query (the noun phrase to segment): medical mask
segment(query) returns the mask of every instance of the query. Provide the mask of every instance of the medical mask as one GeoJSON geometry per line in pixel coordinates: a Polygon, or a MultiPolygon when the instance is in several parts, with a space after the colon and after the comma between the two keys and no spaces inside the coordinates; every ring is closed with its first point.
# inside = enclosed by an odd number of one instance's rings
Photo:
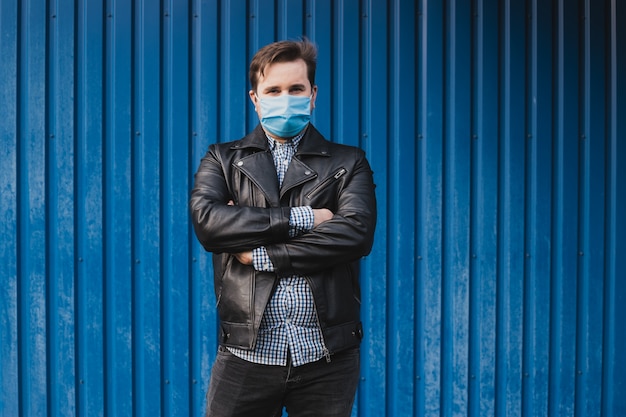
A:
{"type": "Polygon", "coordinates": [[[311,96],[299,96],[284,94],[279,96],[265,97],[261,99],[257,96],[261,114],[260,122],[265,129],[272,134],[278,137],[284,138],[293,137],[303,130],[310,121],[311,96]]]}

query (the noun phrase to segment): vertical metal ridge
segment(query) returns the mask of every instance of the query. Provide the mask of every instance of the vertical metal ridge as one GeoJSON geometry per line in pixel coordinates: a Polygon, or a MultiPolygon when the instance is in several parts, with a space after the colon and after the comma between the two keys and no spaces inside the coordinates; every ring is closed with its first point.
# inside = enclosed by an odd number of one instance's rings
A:
{"type": "Polygon", "coordinates": [[[3,411],[8,415],[18,415],[22,396],[20,386],[21,360],[20,343],[21,339],[19,297],[21,285],[19,280],[20,262],[19,253],[21,244],[20,227],[21,220],[19,183],[21,179],[19,129],[20,100],[19,96],[21,77],[19,62],[21,51],[19,44],[19,20],[20,14],[17,2],[0,2],[0,55],[3,61],[0,65],[0,90],[4,96],[0,121],[0,181],[2,188],[0,195],[0,212],[2,216],[0,223],[0,251],[2,258],[0,266],[0,403],[3,411]]]}
{"type": "Polygon", "coordinates": [[[521,387],[523,338],[523,279],[524,261],[523,257],[524,241],[523,221],[525,214],[524,182],[525,174],[524,160],[525,156],[524,132],[525,128],[525,88],[524,84],[526,28],[524,4],[506,1],[500,12],[501,28],[499,89],[500,93],[499,123],[500,127],[499,165],[498,174],[498,263],[497,284],[496,392],[496,415],[507,415],[519,412],[519,405],[522,399],[521,387]]]}
{"type": "Polygon", "coordinates": [[[605,196],[606,184],[605,161],[606,155],[605,104],[608,98],[604,89],[605,59],[605,31],[595,31],[595,27],[604,27],[606,12],[604,5],[591,5],[591,1],[585,1],[582,11],[584,18],[581,27],[584,54],[581,60],[582,82],[581,130],[580,134],[582,171],[579,186],[582,190],[580,195],[581,241],[579,248],[579,307],[577,313],[576,380],[575,390],[576,411],[577,415],[592,415],[602,410],[595,404],[602,404],[602,384],[596,382],[602,380],[602,350],[603,326],[599,326],[603,321],[605,283],[597,278],[604,275],[605,229],[606,200],[605,196]]]}
{"type": "Polygon", "coordinates": [[[387,308],[388,321],[386,367],[387,415],[412,416],[415,409],[413,384],[406,384],[405,380],[415,380],[415,357],[414,353],[416,284],[414,280],[407,278],[415,275],[416,219],[415,211],[416,191],[411,185],[416,178],[416,140],[406,140],[416,138],[416,120],[402,118],[401,114],[415,114],[417,106],[416,95],[416,61],[414,55],[401,53],[415,48],[415,5],[393,0],[388,7],[389,19],[397,23],[388,28],[389,57],[388,61],[389,109],[389,136],[387,149],[389,191],[388,204],[389,239],[387,239],[388,257],[387,274],[389,278],[387,308]],[[404,285],[394,285],[395,280],[402,280],[404,285]],[[404,318],[400,321],[393,318],[404,318]]]}
{"type": "Polygon", "coordinates": [[[108,0],[106,6],[104,74],[104,101],[105,124],[103,165],[104,171],[104,213],[103,230],[105,238],[104,253],[104,270],[105,364],[106,368],[105,385],[106,409],[108,414],[114,416],[122,415],[131,410],[135,412],[135,400],[133,364],[132,282],[130,278],[133,269],[132,256],[131,198],[132,194],[131,167],[131,127],[132,43],[128,41],[132,31],[132,11],[131,4],[122,0],[108,0]]]}
{"type": "Polygon", "coordinates": [[[419,384],[417,391],[416,409],[419,414],[439,414],[442,399],[441,354],[442,348],[440,330],[442,315],[442,298],[441,278],[443,265],[441,248],[442,242],[443,154],[444,70],[444,9],[441,3],[424,1],[419,4],[421,18],[418,54],[418,69],[419,73],[418,90],[418,149],[419,183],[417,187],[418,202],[417,269],[418,289],[421,293],[417,319],[422,332],[418,337],[417,354],[419,384]]]}
{"type": "Polygon", "coordinates": [[[470,257],[471,177],[472,165],[471,154],[472,140],[471,127],[472,97],[471,62],[472,40],[472,8],[468,2],[449,1],[445,7],[445,85],[445,95],[443,175],[443,218],[442,249],[443,253],[442,288],[442,416],[454,416],[454,410],[467,409],[470,378],[469,371],[469,300],[470,284],[469,265],[470,257]]]}
{"type": "Polygon", "coordinates": [[[46,272],[49,239],[46,235],[46,181],[45,177],[46,163],[46,46],[46,3],[26,1],[19,4],[18,44],[20,48],[17,59],[20,73],[18,77],[19,110],[17,114],[18,132],[18,162],[17,195],[20,213],[17,220],[18,235],[18,323],[20,327],[18,334],[18,353],[20,413],[46,414],[49,406],[48,389],[47,313],[46,272]]]}
{"type": "Polygon", "coordinates": [[[625,47],[626,29],[623,23],[626,19],[626,7],[618,1],[607,2],[609,26],[608,34],[608,84],[607,88],[610,97],[608,101],[608,143],[609,151],[607,165],[608,184],[607,189],[607,223],[606,278],[603,358],[602,409],[603,415],[617,415],[626,411],[626,398],[621,394],[626,386],[626,367],[620,353],[626,345],[626,333],[620,320],[624,315],[626,308],[624,297],[626,293],[626,260],[623,255],[626,251],[626,244],[621,238],[626,230],[626,222],[622,213],[626,203],[626,162],[626,147],[623,140],[626,130],[626,86],[623,79],[626,70],[625,47]]]}
{"type": "Polygon", "coordinates": [[[162,319],[161,324],[162,340],[161,344],[162,388],[162,412],[167,415],[177,415],[182,412],[177,406],[178,400],[189,405],[189,380],[188,339],[180,336],[189,332],[189,321],[187,304],[189,297],[189,255],[188,240],[185,232],[189,230],[187,202],[189,186],[188,182],[189,162],[187,152],[189,148],[187,143],[190,139],[189,93],[190,77],[189,66],[190,62],[189,35],[190,8],[183,2],[170,1],[166,3],[163,12],[163,44],[164,48],[163,69],[163,115],[162,194],[163,226],[161,309],[162,319]]]}
{"type": "Polygon", "coordinates": [[[47,310],[49,402],[48,408],[50,413],[76,415],[75,310],[75,272],[74,268],[75,248],[74,174],[75,170],[74,109],[72,98],[75,88],[73,51],[75,47],[74,40],[74,9],[53,2],[44,8],[47,28],[47,42],[46,111],[47,126],[44,140],[46,144],[46,186],[47,216],[46,220],[47,234],[50,241],[47,245],[47,310]]]}
{"type": "MultiPolygon", "coordinates": [[[[193,25],[191,58],[193,63],[191,74],[191,86],[192,148],[190,156],[189,171],[190,187],[193,183],[193,174],[196,170],[210,143],[220,142],[222,130],[219,117],[219,88],[214,87],[220,85],[220,67],[219,63],[221,22],[220,2],[208,2],[195,1],[193,25]]],[[[191,244],[192,257],[190,293],[191,299],[191,325],[190,368],[192,389],[190,411],[190,415],[201,415],[205,404],[205,395],[209,380],[210,368],[217,350],[217,339],[211,335],[217,335],[217,324],[215,304],[213,297],[212,270],[211,254],[207,253],[197,244],[191,244]]],[[[254,27],[257,18],[251,18],[250,26],[254,27]]],[[[191,238],[195,240],[195,235],[191,232],[191,238]]]]}
{"type": "Polygon", "coordinates": [[[469,369],[468,416],[495,415],[495,397],[490,393],[496,379],[496,368],[493,359],[496,355],[496,288],[497,256],[497,226],[498,212],[497,199],[491,197],[498,194],[498,120],[490,116],[498,111],[498,92],[490,86],[490,80],[497,79],[498,69],[497,61],[491,57],[498,52],[498,18],[499,8],[495,1],[482,1],[475,4],[473,20],[472,112],[471,150],[472,166],[470,237],[469,245],[470,253],[469,277],[470,281],[469,322],[469,369]]]}
{"type": "MultiPolygon", "coordinates": [[[[378,182],[379,174],[388,175],[388,142],[379,139],[388,138],[389,130],[389,117],[387,105],[390,98],[388,87],[388,11],[386,2],[366,1],[361,4],[360,15],[360,44],[353,47],[361,49],[361,58],[359,71],[362,93],[360,97],[362,111],[369,114],[377,114],[376,119],[360,117],[359,145],[364,149],[374,172],[374,180],[378,182]]],[[[360,386],[362,396],[359,400],[359,412],[366,416],[376,415],[386,409],[389,394],[385,383],[387,376],[385,364],[388,347],[387,303],[376,303],[374,295],[379,294],[387,295],[389,290],[388,264],[374,263],[367,259],[361,281],[364,291],[363,302],[366,307],[362,311],[362,318],[365,326],[370,329],[363,341],[363,351],[368,352],[363,358],[364,368],[362,378],[369,382],[360,386]],[[369,406],[372,402],[379,405],[378,411],[369,406]]],[[[388,219],[388,195],[377,190],[377,203],[379,219],[388,219]]],[[[373,249],[372,255],[387,256],[389,248],[387,243],[373,249]]],[[[378,221],[377,232],[380,236],[387,236],[387,221],[378,221]]]]}
{"type": "Polygon", "coordinates": [[[104,4],[81,3],[75,7],[77,16],[75,61],[76,69],[76,162],[76,246],[75,320],[77,399],[76,414],[80,416],[96,414],[105,410],[104,312],[104,291],[103,208],[103,147],[104,122],[102,115],[104,99],[102,82],[104,71],[104,4]]]}
{"type": "Polygon", "coordinates": [[[550,366],[549,390],[550,394],[549,414],[574,414],[576,303],[577,295],[576,280],[578,273],[578,198],[579,124],[577,101],[579,76],[578,67],[578,21],[577,10],[569,7],[563,2],[559,2],[556,9],[556,69],[558,77],[556,88],[556,110],[554,175],[553,173],[555,199],[553,213],[555,219],[552,239],[554,243],[552,284],[551,293],[550,366]]]}
{"type": "Polygon", "coordinates": [[[133,19],[132,111],[131,134],[133,169],[132,257],[133,267],[131,279],[132,285],[133,382],[135,415],[163,415],[163,383],[162,364],[164,360],[161,353],[162,338],[161,323],[163,319],[161,312],[161,273],[162,269],[161,254],[161,203],[160,182],[162,128],[161,115],[162,49],[154,47],[153,39],[162,39],[162,24],[167,8],[163,8],[161,2],[146,0],[135,4],[132,11],[133,19]]]}

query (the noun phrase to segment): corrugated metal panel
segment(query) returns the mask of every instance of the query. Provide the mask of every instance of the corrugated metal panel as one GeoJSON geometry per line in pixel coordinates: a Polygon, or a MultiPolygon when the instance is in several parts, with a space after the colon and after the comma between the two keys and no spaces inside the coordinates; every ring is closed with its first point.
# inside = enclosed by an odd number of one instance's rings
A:
{"type": "Polygon", "coordinates": [[[247,96],[247,64],[256,50],[270,41],[307,35],[320,46],[318,81],[320,90],[313,122],[331,139],[365,148],[375,172],[380,210],[375,247],[364,263],[362,279],[366,336],[363,345],[362,379],[353,416],[626,416],[625,328],[619,321],[626,313],[626,5],[616,1],[435,1],[145,0],[141,1],[3,0],[0,4],[0,87],[2,110],[0,121],[0,253],[0,416],[135,415],[200,416],[215,349],[216,324],[210,258],[198,245],[188,225],[187,202],[194,172],[209,143],[240,138],[257,123],[247,96]]]}

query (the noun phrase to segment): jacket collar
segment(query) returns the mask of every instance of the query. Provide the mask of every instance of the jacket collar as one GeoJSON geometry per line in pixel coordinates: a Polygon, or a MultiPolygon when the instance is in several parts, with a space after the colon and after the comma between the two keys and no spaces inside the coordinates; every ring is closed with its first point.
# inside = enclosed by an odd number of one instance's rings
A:
{"type": "Polygon", "coordinates": [[[307,126],[307,131],[299,143],[297,152],[291,162],[283,181],[282,187],[278,190],[274,163],[269,148],[268,140],[262,127],[258,125],[252,132],[232,145],[230,149],[255,149],[259,150],[234,161],[236,167],[254,183],[258,186],[272,206],[276,207],[280,206],[280,198],[289,190],[301,184],[317,177],[318,173],[299,158],[309,155],[326,157],[330,156],[329,142],[311,125],[307,126]]]}
{"type": "MultiPolygon", "coordinates": [[[[329,142],[325,139],[313,125],[310,123],[304,136],[299,143],[296,155],[307,155],[330,156],[329,142]]],[[[253,148],[266,151],[269,151],[269,146],[266,134],[261,125],[262,124],[258,124],[255,129],[243,138],[232,145],[231,149],[238,149],[253,148]]]]}

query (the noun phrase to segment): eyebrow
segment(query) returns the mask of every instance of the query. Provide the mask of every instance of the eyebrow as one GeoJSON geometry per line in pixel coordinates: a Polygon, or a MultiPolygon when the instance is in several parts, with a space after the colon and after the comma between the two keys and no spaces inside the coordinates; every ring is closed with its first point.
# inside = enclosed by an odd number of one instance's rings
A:
{"type": "MultiPolygon", "coordinates": [[[[304,89],[306,89],[306,86],[303,84],[297,83],[299,84],[294,84],[289,86],[289,89],[296,88],[296,87],[304,89]]],[[[265,87],[263,91],[266,92],[275,89],[280,89],[280,87],[276,85],[272,86],[265,87]]]]}

